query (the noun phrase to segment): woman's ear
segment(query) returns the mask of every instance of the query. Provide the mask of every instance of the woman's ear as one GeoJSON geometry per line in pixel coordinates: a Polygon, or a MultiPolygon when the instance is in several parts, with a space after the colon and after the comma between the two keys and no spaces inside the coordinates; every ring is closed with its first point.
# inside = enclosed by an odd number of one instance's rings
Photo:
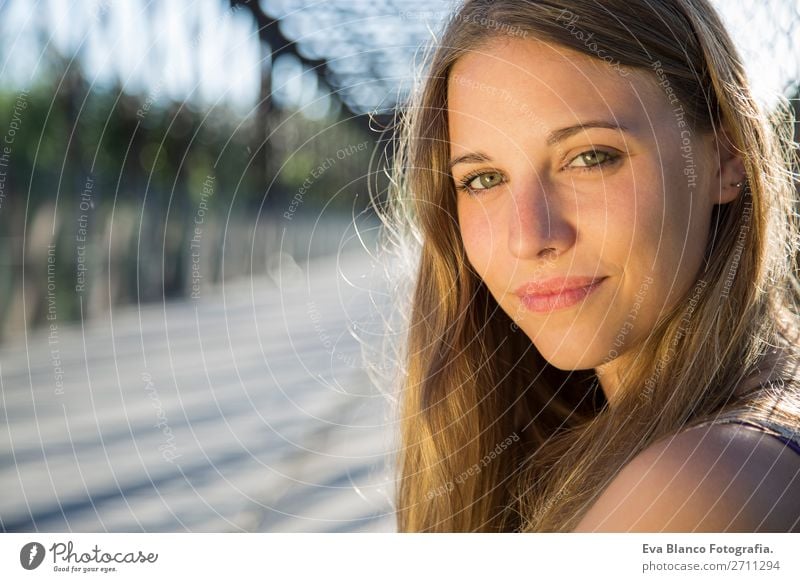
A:
{"type": "Polygon", "coordinates": [[[710,190],[712,204],[726,204],[736,199],[739,195],[747,178],[743,159],[738,149],[734,144],[726,128],[722,127],[716,134],[711,134],[713,145],[712,152],[711,167],[716,169],[710,190]]]}

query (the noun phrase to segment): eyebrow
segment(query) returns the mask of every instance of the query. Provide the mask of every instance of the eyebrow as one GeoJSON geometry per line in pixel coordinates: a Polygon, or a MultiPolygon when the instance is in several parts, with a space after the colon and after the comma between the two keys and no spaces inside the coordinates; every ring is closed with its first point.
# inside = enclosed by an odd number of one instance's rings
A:
{"type": "MultiPolygon", "coordinates": [[[[602,120],[593,120],[584,122],[552,131],[547,137],[546,142],[547,146],[552,146],[580,132],[588,129],[597,128],[610,129],[625,132],[630,132],[629,128],[621,124],[602,120]]],[[[462,163],[478,163],[491,161],[491,158],[483,152],[478,151],[464,154],[451,159],[448,167],[450,171],[455,166],[462,163]]]]}

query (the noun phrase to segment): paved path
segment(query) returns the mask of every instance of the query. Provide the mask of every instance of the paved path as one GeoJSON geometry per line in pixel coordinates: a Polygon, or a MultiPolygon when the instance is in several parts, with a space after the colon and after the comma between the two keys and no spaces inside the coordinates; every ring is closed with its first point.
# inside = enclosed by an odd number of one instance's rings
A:
{"type": "Polygon", "coordinates": [[[363,288],[372,266],[364,251],[337,257],[321,258],[301,268],[283,256],[269,277],[226,284],[224,289],[203,289],[199,299],[115,310],[110,318],[82,326],[61,324],[52,336],[44,329],[0,347],[0,528],[4,531],[150,531],[307,531],[393,531],[391,454],[395,441],[389,400],[372,387],[362,370],[359,344],[347,330],[369,314],[370,299],[363,288]]]}

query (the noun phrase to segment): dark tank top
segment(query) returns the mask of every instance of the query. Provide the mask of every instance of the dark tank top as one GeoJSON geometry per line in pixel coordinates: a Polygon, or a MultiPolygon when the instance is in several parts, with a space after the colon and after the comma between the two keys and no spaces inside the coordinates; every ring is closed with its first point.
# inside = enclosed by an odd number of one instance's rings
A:
{"type": "Polygon", "coordinates": [[[739,419],[727,418],[713,421],[714,424],[725,423],[733,423],[751,427],[777,438],[793,451],[800,454],[800,429],[793,430],[785,426],[764,421],[760,419],[739,419]]]}

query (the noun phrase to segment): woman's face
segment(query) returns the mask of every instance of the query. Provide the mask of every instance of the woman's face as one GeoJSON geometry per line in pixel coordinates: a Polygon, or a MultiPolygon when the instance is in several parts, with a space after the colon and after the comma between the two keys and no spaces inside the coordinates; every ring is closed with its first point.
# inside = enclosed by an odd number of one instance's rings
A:
{"type": "Polygon", "coordinates": [[[461,57],[453,67],[448,84],[448,114],[452,176],[457,188],[466,179],[470,189],[457,190],[457,209],[461,235],[469,261],[497,301],[551,364],[561,369],[603,368],[648,335],[661,314],[699,281],[713,205],[730,201],[736,192],[724,180],[738,181],[744,174],[741,165],[722,175],[713,134],[696,135],[658,76],[629,69],[624,77],[619,67],[568,49],[527,39],[505,39],[461,57]],[[565,276],[575,281],[537,288],[537,284],[565,276]],[[567,287],[579,287],[571,292],[557,292],[567,287]]]}

